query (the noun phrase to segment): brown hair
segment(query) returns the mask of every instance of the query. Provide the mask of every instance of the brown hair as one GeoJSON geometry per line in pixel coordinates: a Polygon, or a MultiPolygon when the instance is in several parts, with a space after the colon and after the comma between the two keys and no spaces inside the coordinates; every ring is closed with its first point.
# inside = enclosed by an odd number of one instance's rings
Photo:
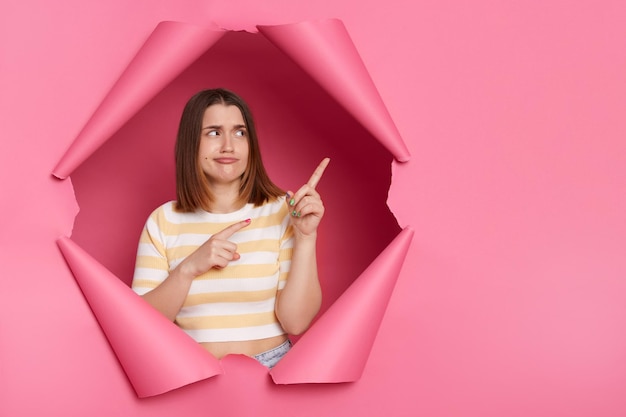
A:
{"type": "Polygon", "coordinates": [[[256,131],[251,111],[242,98],[230,91],[221,88],[201,91],[193,96],[187,103],[181,116],[175,149],[176,173],[176,191],[177,195],[176,210],[184,212],[192,212],[200,208],[210,212],[210,203],[214,201],[214,197],[210,190],[207,179],[198,161],[198,156],[201,134],[203,117],[207,108],[215,104],[233,105],[239,108],[243,117],[247,130],[249,153],[246,169],[243,175],[239,192],[239,204],[251,203],[258,206],[286,193],[271,181],[263,165],[256,131]]]}

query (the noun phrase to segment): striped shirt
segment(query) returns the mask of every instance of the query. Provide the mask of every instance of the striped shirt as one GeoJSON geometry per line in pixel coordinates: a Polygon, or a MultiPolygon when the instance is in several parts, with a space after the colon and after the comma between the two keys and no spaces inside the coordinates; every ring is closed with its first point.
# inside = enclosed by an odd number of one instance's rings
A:
{"type": "Polygon", "coordinates": [[[241,256],[240,260],[230,262],[224,269],[212,269],[194,279],[183,306],[175,320],[176,324],[198,342],[214,342],[256,340],[285,334],[276,317],[274,310],[277,292],[284,288],[290,266],[293,240],[285,198],[281,198],[258,207],[248,204],[236,212],[223,214],[215,214],[201,210],[191,213],[182,213],[174,211],[174,202],[169,202],[156,209],[149,217],[140,238],[132,287],[135,292],[142,295],[157,287],[181,262],[214,234],[237,221],[250,218],[251,224],[231,236],[228,240],[237,244],[237,251],[241,256]]]}

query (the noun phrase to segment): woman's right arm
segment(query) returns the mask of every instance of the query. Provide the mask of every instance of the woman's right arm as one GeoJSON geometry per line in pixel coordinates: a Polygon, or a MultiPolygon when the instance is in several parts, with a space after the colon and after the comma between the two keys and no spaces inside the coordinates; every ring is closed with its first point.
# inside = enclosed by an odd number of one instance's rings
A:
{"type": "Polygon", "coordinates": [[[165,280],[155,288],[141,297],[170,320],[173,321],[182,307],[188,293],[194,277],[180,270],[181,263],[177,268],[173,270],[165,280]]]}
{"type": "Polygon", "coordinates": [[[212,268],[225,268],[230,261],[237,260],[241,257],[236,251],[238,245],[228,240],[235,232],[250,224],[250,218],[229,226],[215,234],[171,271],[168,277],[155,288],[142,296],[146,301],[170,320],[174,321],[185,301],[193,281],[196,277],[205,273],[212,268]]]}

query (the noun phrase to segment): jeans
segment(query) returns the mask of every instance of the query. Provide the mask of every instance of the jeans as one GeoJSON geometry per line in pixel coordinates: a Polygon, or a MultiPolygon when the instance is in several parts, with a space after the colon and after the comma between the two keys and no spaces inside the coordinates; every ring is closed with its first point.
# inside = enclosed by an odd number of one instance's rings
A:
{"type": "Polygon", "coordinates": [[[278,362],[290,349],[292,345],[291,341],[289,339],[280,345],[274,348],[253,356],[258,362],[270,369],[275,366],[278,362]]]}

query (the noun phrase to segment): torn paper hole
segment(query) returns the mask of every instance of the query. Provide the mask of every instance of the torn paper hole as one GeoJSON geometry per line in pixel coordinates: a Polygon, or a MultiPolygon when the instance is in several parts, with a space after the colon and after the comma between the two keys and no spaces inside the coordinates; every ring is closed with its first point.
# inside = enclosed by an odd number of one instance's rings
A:
{"type": "MultiPolygon", "coordinates": [[[[340,47],[335,63],[324,63],[329,74],[347,72],[363,66],[340,21],[329,21],[260,28],[260,33],[228,32],[169,22],[159,25],[87,126],[54,173],[62,178],[71,173],[81,211],[77,218],[72,240],[125,283],[130,283],[139,233],[151,209],[174,197],[173,147],[179,117],[185,102],[199,89],[218,87],[231,88],[247,100],[255,115],[265,165],[275,182],[292,190],[302,184],[322,157],[330,156],[333,162],[318,187],[327,208],[319,239],[319,267],[325,298],[322,313],[340,296],[401,231],[385,203],[391,179],[392,149],[404,159],[409,157],[399,136],[388,143],[372,134],[373,126],[387,124],[388,115],[383,105],[383,116],[367,118],[383,101],[360,110],[358,118],[335,98],[342,87],[323,80],[324,72],[318,68],[308,72],[302,71],[302,57],[293,57],[289,40],[298,40],[304,48],[316,40],[331,48],[340,47]],[[132,77],[142,80],[144,75],[152,80],[145,88],[153,93],[138,92],[132,77]],[[170,68],[170,62],[177,59],[189,61],[184,68],[170,68]],[[311,40],[298,32],[318,33],[311,40]],[[370,120],[367,129],[361,120],[370,120]]],[[[308,379],[299,372],[297,382],[336,382],[353,379],[334,374],[330,381],[308,379]]],[[[362,89],[370,91],[359,100],[366,100],[374,86],[361,73],[362,89]]],[[[357,343],[366,355],[372,345],[357,343]]],[[[387,137],[396,128],[380,127],[387,137]]],[[[395,282],[396,270],[389,279],[395,282]]],[[[291,365],[297,367],[302,358],[291,365]]],[[[279,382],[290,383],[288,377],[279,382]]]]}

